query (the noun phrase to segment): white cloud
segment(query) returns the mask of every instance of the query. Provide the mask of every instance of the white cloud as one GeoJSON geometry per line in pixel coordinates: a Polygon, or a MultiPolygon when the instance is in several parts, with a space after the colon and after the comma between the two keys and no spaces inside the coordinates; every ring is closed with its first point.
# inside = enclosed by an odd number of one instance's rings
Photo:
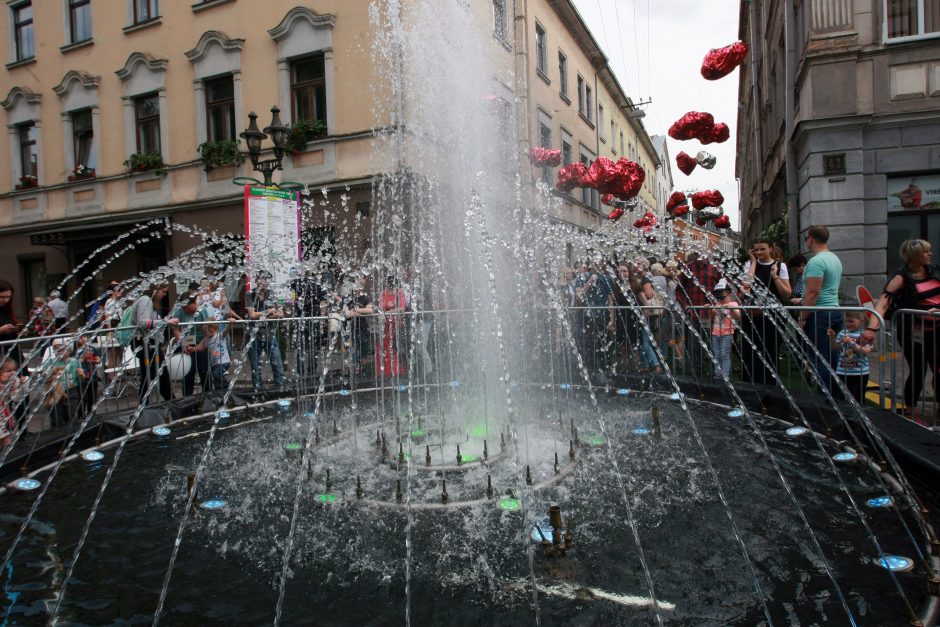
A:
{"type": "Polygon", "coordinates": [[[727,142],[703,147],[696,141],[678,142],[669,138],[669,146],[676,189],[720,189],[725,197],[725,210],[730,216],[734,229],[739,225],[737,184],[734,173],[739,71],[717,81],[706,81],[700,74],[701,61],[709,49],[726,46],[738,39],[738,1],[734,0],[574,0],[575,5],[610,60],[610,64],[627,93],[635,101],[652,99],[643,122],[650,135],[665,133],[673,122],[691,109],[713,113],[717,122],[726,122],[731,129],[731,138],[727,142]],[[702,148],[716,156],[718,163],[711,172],[697,167],[690,177],[683,174],[675,167],[674,156],[683,150],[693,156],[702,148]]]}

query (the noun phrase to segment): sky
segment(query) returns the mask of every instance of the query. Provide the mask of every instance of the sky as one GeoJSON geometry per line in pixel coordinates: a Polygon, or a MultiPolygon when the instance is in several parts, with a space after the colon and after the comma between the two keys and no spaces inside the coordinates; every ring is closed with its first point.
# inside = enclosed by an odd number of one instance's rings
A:
{"type": "Polygon", "coordinates": [[[700,74],[701,63],[709,49],[723,47],[738,40],[738,0],[574,0],[575,5],[608,57],[611,66],[628,95],[635,102],[653,99],[644,109],[646,113],[643,123],[650,135],[665,135],[672,123],[690,110],[705,111],[713,114],[716,121],[728,123],[732,138],[721,144],[702,146],[695,140],[680,142],[668,138],[674,187],[677,191],[719,189],[725,198],[724,208],[736,230],[739,226],[738,203],[738,188],[734,173],[737,109],[738,70],[717,81],[706,81],[700,74]],[[717,157],[717,165],[710,171],[697,167],[689,177],[681,173],[675,165],[675,156],[683,150],[694,157],[699,150],[705,150],[717,157]]]}

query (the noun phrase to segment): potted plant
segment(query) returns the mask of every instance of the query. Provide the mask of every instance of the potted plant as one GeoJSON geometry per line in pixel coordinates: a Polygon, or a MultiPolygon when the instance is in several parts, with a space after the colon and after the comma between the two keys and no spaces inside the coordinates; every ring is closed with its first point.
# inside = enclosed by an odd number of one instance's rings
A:
{"type": "Polygon", "coordinates": [[[129,173],[152,171],[158,175],[162,175],[166,173],[166,168],[162,156],[159,152],[149,151],[141,154],[134,153],[130,155],[123,165],[126,167],[129,173]]]}
{"type": "Polygon", "coordinates": [[[245,156],[239,151],[239,140],[234,139],[230,140],[208,141],[201,144],[196,148],[204,165],[205,172],[209,172],[216,167],[241,164],[245,156]]]}
{"type": "Polygon", "coordinates": [[[305,150],[308,142],[312,140],[326,135],[326,124],[324,120],[309,120],[301,119],[292,123],[287,143],[287,149],[294,157],[305,150]]]}
{"type": "Polygon", "coordinates": [[[96,177],[96,170],[93,168],[89,168],[83,164],[79,164],[73,169],[72,173],[67,179],[72,182],[85,179],[94,178],[96,177]]]}
{"type": "Polygon", "coordinates": [[[30,189],[38,187],[38,178],[32,175],[27,174],[20,177],[20,183],[15,186],[15,190],[21,190],[30,189]]]}

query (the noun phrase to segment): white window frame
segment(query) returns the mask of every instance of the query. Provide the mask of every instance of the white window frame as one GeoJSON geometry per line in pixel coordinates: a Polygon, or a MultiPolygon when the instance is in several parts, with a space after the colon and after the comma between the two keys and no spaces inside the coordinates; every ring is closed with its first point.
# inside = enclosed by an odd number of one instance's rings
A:
{"type": "Polygon", "coordinates": [[[570,102],[568,76],[568,56],[560,49],[558,50],[559,66],[559,94],[564,98],[570,102]]]}
{"type": "Polygon", "coordinates": [[[318,14],[304,7],[295,7],[289,11],[277,26],[267,31],[278,46],[277,66],[278,70],[278,84],[281,107],[281,119],[286,123],[291,122],[291,61],[319,53],[323,53],[327,106],[327,114],[326,119],[328,132],[333,134],[336,128],[335,117],[336,102],[334,96],[334,73],[332,36],[336,21],[336,16],[332,14],[318,14]]]}
{"type": "Polygon", "coordinates": [[[597,126],[598,130],[598,137],[601,142],[607,143],[606,136],[605,138],[604,131],[605,122],[604,115],[604,107],[602,103],[598,102],[597,104],[598,110],[598,122],[597,126]]]}
{"type": "Polygon", "coordinates": [[[507,42],[509,26],[507,16],[507,4],[506,0],[492,0],[493,4],[493,12],[494,26],[493,31],[496,38],[503,42],[507,42]],[[502,30],[499,29],[501,24],[502,30]]]}
{"type": "Polygon", "coordinates": [[[97,170],[101,165],[100,156],[100,144],[101,134],[100,130],[99,99],[98,87],[100,82],[100,77],[73,70],[67,73],[59,84],[52,89],[60,99],[64,158],[68,176],[77,165],[75,161],[72,113],[90,108],[92,116],[92,130],[93,134],[92,151],[94,155],[94,166],[97,170]]]}
{"type": "Polygon", "coordinates": [[[232,77],[233,84],[236,130],[244,120],[241,84],[240,53],[244,45],[244,39],[229,39],[221,31],[206,31],[200,38],[196,46],[184,54],[193,66],[194,78],[193,82],[196,130],[196,140],[193,150],[208,139],[206,108],[205,81],[228,76],[232,77]]]}
{"type": "Polygon", "coordinates": [[[134,52],[128,58],[123,68],[115,72],[123,83],[124,138],[126,158],[137,152],[137,134],[135,108],[135,99],[146,94],[157,93],[159,101],[160,127],[160,152],[165,164],[169,159],[169,125],[166,80],[166,69],[168,61],[164,59],[157,59],[139,52],[134,52]]]}
{"type": "Polygon", "coordinates": [[[547,55],[548,47],[547,31],[543,25],[536,20],[535,24],[536,38],[536,69],[538,74],[547,81],[548,79],[547,55]],[[539,46],[540,38],[542,46],[539,46]]]}
{"type": "Polygon", "coordinates": [[[928,0],[917,0],[917,9],[918,13],[917,20],[917,24],[919,32],[917,34],[891,38],[888,35],[888,9],[887,5],[889,0],[882,0],[882,43],[887,44],[901,43],[929,39],[940,38],[940,31],[925,33],[923,31],[925,20],[924,2],[928,0]]]}
{"type": "Polygon", "coordinates": [[[42,186],[44,179],[44,168],[42,132],[42,127],[40,113],[41,95],[25,88],[14,86],[0,104],[7,114],[8,141],[10,154],[9,163],[14,185],[18,183],[23,174],[20,155],[19,126],[28,123],[33,123],[36,130],[37,162],[37,176],[38,184],[42,186]]]}

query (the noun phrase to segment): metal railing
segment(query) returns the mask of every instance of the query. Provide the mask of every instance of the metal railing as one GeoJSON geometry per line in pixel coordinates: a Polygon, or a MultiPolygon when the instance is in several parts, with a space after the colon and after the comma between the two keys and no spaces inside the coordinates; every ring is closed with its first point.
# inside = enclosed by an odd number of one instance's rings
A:
{"type": "MultiPolygon", "coordinates": [[[[159,375],[163,360],[189,360],[190,375],[170,378],[171,395],[178,398],[211,391],[212,378],[208,376],[204,351],[193,350],[208,325],[219,325],[233,362],[244,358],[251,362],[232,384],[238,389],[263,386],[269,370],[276,385],[307,389],[304,381],[323,375],[338,385],[378,385],[380,380],[411,380],[432,375],[444,381],[470,376],[457,371],[482,360],[508,360],[521,364],[532,381],[603,384],[619,376],[639,376],[651,379],[666,370],[660,360],[666,359],[669,372],[702,383],[717,378],[719,365],[713,360],[712,317],[729,313],[718,306],[690,307],[683,311],[667,306],[553,308],[540,306],[507,314],[501,324],[511,339],[509,355],[485,355],[482,347],[496,332],[485,314],[463,309],[407,312],[346,317],[340,311],[327,316],[193,322],[178,326],[181,341],[170,342],[170,355],[166,355],[167,338],[121,346],[114,337],[118,329],[100,329],[0,342],[0,352],[18,355],[30,373],[35,430],[48,427],[47,411],[35,409],[38,398],[62,374],[55,364],[63,348],[73,347],[80,334],[87,336],[88,350],[95,350],[98,358],[77,396],[108,394],[99,405],[99,413],[131,409],[139,404],[138,391],[150,389],[150,365],[156,358],[159,375]],[[246,353],[245,347],[252,335],[261,338],[246,353]]],[[[803,312],[834,314],[866,311],[860,307],[763,307],[739,304],[732,339],[728,377],[732,383],[747,382],[813,393],[820,384],[819,371],[814,372],[813,352],[793,320],[803,312]]],[[[868,361],[871,383],[862,390],[861,402],[901,411],[920,403],[920,419],[936,426],[937,395],[905,396],[902,380],[936,382],[939,334],[929,334],[927,349],[914,351],[914,334],[904,331],[926,318],[940,320],[940,316],[905,310],[896,313],[891,326],[875,313],[881,324],[868,361]]]]}

